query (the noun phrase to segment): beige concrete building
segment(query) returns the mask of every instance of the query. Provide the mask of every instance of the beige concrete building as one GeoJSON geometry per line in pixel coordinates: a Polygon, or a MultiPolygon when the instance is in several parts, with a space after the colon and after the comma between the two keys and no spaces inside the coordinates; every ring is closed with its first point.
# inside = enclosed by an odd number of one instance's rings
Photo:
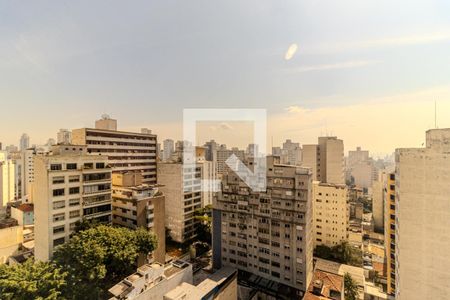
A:
{"type": "Polygon", "coordinates": [[[384,211],[385,205],[385,190],[387,182],[387,176],[386,172],[382,171],[379,176],[378,180],[374,181],[372,185],[372,208],[374,224],[374,229],[378,232],[383,232],[384,228],[384,215],[385,209],[384,211]]]}
{"type": "Polygon", "coordinates": [[[313,183],[313,218],[314,246],[321,245],[325,245],[331,247],[336,245],[348,239],[347,231],[349,219],[347,207],[348,200],[347,185],[341,185],[316,182],[313,183]]]}
{"type": "Polygon", "coordinates": [[[269,294],[274,283],[283,291],[280,295],[275,292],[274,296],[280,299],[291,299],[302,296],[311,282],[313,267],[312,263],[313,255],[312,208],[311,204],[312,192],[312,175],[310,169],[294,166],[280,165],[278,157],[267,157],[267,192],[253,192],[235,173],[231,172],[224,176],[222,183],[222,189],[213,205],[213,265],[216,269],[226,266],[237,268],[246,280],[249,286],[259,285],[261,281],[266,282],[263,286],[269,294]]]}
{"type": "Polygon", "coordinates": [[[164,295],[164,300],[197,300],[201,299],[230,300],[238,299],[237,269],[229,267],[225,267],[212,274],[206,279],[201,282],[196,286],[186,282],[183,283],[171,291],[164,295]]]}
{"type": "Polygon", "coordinates": [[[158,247],[153,253],[153,258],[158,262],[165,263],[165,198],[161,191],[156,187],[150,186],[142,183],[142,174],[138,172],[119,174],[115,173],[112,177],[112,223],[133,229],[143,227],[155,234],[158,239],[158,247]]]}
{"type": "Polygon", "coordinates": [[[283,144],[281,151],[280,159],[281,163],[291,165],[301,165],[302,159],[302,149],[299,143],[295,143],[293,142],[289,139],[287,139],[283,144]]]}
{"type": "Polygon", "coordinates": [[[199,221],[194,219],[194,211],[202,206],[201,178],[202,176],[202,164],[197,164],[196,166],[184,168],[181,162],[158,163],[158,183],[162,185],[160,189],[165,194],[165,223],[171,237],[175,241],[179,243],[183,243],[190,240],[196,236],[196,229],[199,221]]]}
{"type": "Polygon", "coordinates": [[[15,199],[15,165],[13,160],[9,159],[7,151],[0,151],[0,208],[6,207],[7,203],[15,199]]]}
{"type": "Polygon", "coordinates": [[[86,146],[72,145],[61,145],[52,147],[52,152],[47,155],[35,156],[35,187],[33,191],[35,226],[35,259],[45,261],[52,257],[54,247],[63,243],[68,240],[75,227],[76,222],[83,218],[96,220],[100,222],[111,222],[111,169],[108,164],[107,156],[97,155],[88,155],[86,146]]]}
{"type": "Polygon", "coordinates": [[[16,219],[9,218],[11,219],[4,219],[0,220],[0,264],[3,264],[7,262],[9,257],[17,253],[19,248],[23,241],[23,226],[20,225],[16,219]]]}
{"type": "Polygon", "coordinates": [[[426,132],[426,148],[409,148],[396,150],[396,169],[395,180],[396,198],[395,202],[396,234],[396,299],[400,300],[431,299],[447,299],[450,294],[450,256],[450,184],[450,129],[433,129],[426,132]]]}
{"type": "Polygon", "coordinates": [[[345,184],[344,167],[344,148],[343,141],[334,137],[319,137],[317,145],[303,145],[303,159],[302,166],[311,168],[313,173],[313,179],[324,183],[345,184]]]}
{"type": "Polygon", "coordinates": [[[385,222],[384,229],[385,245],[386,253],[387,293],[392,296],[395,296],[396,276],[396,250],[396,240],[395,236],[396,228],[396,224],[395,183],[395,173],[390,173],[388,177],[387,183],[385,189],[385,216],[384,218],[385,222]]]}
{"type": "Polygon", "coordinates": [[[225,145],[221,145],[216,151],[217,155],[217,166],[216,164],[217,169],[216,170],[218,175],[220,176],[226,173],[229,169],[227,165],[226,166],[226,161],[230,156],[235,155],[239,160],[244,161],[245,159],[245,152],[244,150],[240,150],[237,148],[227,149],[225,145]]]}
{"type": "Polygon", "coordinates": [[[101,154],[109,158],[109,164],[112,168],[114,172],[141,171],[144,177],[143,182],[149,184],[157,184],[156,155],[156,151],[157,137],[147,129],[142,129],[140,133],[127,132],[117,131],[117,121],[105,116],[100,120],[96,121],[96,129],[88,128],[76,129],[72,131],[72,143],[78,145],[87,145],[88,152],[94,154],[101,154]]]}
{"type": "Polygon", "coordinates": [[[109,292],[112,296],[110,300],[163,300],[165,294],[176,288],[181,284],[185,282],[192,284],[193,280],[193,272],[192,265],[183,261],[176,261],[167,265],[156,263],[150,264],[146,264],[138,268],[136,273],[129,276],[111,288],[109,292]]]}

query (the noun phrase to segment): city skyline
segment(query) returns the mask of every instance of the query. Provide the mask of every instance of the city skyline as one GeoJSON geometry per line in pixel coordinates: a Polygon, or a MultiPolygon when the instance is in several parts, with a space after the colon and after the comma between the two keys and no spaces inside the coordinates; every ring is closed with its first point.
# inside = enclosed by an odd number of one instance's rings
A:
{"type": "Polygon", "coordinates": [[[288,137],[301,143],[312,143],[317,136],[332,134],[344,139],[349,150],[359,145],[376,153],[392,153],[396,147],[420,147],[424,141],[420,133],[434,127],[434,101],[438,102],[438,124],[440,128],[450,127],[448,121],[450,114],[448,71],[444,66],[449,64],[450,19],[445,13],[450,7],[446,1],[421,1],[373,2],[348,1],[344,3],[324,2],[323,6],[311,1],[281,3],[266,1],[260,2],[203,4],[201,11],[190,3],[139,3],[132,6],[107,2],[11,5],[7,3],[0,4],[5,13],[0,23],[4,37],[0,43],[3,60],[0,64],[0,102],[10,111],[1,118],[3,145],[16,144],[23,131],[29,134],[33,143],[42,144],[60,128],[92,127],[92,122],[104,112],[121,121],[123,131],[137,131],[142,127],[150,128],[162,139],[168,138],[181,139],[182,108],[264,108],[268,110],[269,135],[277,146],[288,137]],[[389,112],[396,117],[394,127],[387,124],[389,112]],[[102,11],[102,19],[98,19],[94,11],[102,11]],[[116,21],[126,19],[126,24],[116,21]]]}

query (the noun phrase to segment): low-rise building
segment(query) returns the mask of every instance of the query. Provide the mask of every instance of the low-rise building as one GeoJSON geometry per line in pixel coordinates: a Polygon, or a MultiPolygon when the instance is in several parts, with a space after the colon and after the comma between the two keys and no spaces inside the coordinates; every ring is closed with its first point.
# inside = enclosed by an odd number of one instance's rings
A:
{"type": "Polygon", "coordinates": [[[109,292],[112,296],[109,300],[163,300],[164,295],[177,287],[184,282],[192,284],[193,280],[193,272],[192,265],[186,262],[178,260],[167,265],[163,265],[158,263],[146,264],[138,268],[136,273],[129,276],[111,288],[109,292]]]}
{"type": "Polygon", "coordinates": [[[237,269],[225,267],[218,270],[196,286],[186,282],[183,283],[171,291],[164,295],[164,300],[205,300],[209,299],[222,300],[231,300],[238,299],[237,269]]]}
{"type": "Polygon", "coordinates": [[[19,225],[17,220],[12,218],[7,218],[9,219],[4,219],[0,220],[0,264],[6,263],[9,257],[17,253],[21,244],[23,241],[23,228],[19,225]]]}
{"type": "Polygon", "coordinates": [[[319,270],[315,270],[313,275],[313,279],[303,300],[344,300],[344,280],[343,276],[319,270]]]}
{"type": "Polygon", "coordinates": [[[133,229],[143,227],[154,233],[158,239],[158,247],[153,253],[153,258],[158,262],[165,263],[165,198],[161,191],[156,187],[141,183],[143,178],[141,172],[130,172],[122,174],[115,173],[112,177],[112,220],[113,224],[119,225],[133,229]]]}

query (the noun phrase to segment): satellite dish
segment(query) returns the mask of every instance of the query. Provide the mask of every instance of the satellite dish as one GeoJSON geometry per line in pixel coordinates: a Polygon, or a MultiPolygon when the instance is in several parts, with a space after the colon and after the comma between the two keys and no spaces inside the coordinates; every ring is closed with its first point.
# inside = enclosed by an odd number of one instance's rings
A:
{"type": "Polygon", "coordinates": [[[102,116],[102,119],[106,120],[111,118],[110,117],[108,114],[107,114],[102,114],[101,118],[102,116]]]}

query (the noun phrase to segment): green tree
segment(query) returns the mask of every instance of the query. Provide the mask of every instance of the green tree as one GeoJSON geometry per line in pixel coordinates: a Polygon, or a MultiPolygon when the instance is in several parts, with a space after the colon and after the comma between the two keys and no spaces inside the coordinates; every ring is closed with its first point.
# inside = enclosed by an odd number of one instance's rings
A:
{"type": "Polygon", "coordinates": [[[348,300],[356,300],[358,296],[358,288],[357,284],[348,272],[344,276],[344,291],[345,299],[348,300]]]}
{"type": "Polygon", "coordinates": [[[330,247],[323,245],[317,246],[314,250],[314,256],[324,259],[331,260],[339,263],[351,265],[361,267],[362,265],[362,254],[361,250],[352,246],[346,241],[342,241],[340,244],[330,247]]]}
{"type": "Polygon", "coordinates": [[[11,266],[4,265],[0,265],[0,299],[17,299],[21,300],[36,299],[64,299],[63,293],[66,283],[65,279],[67,274],[53,264],[48,262],[38,262],[34,263],[31,259],[23,263],[11,266]]]}
{"type": "Polygon", "coordinates": [[[194,217],[195,219],[200,221],[200,222],[197,227],[197,239],[202,242],[211,245],[212,239],[212,207],[213,206],[209,205],[202,208],[198,209],[194,211],[194,217]]]}
{"type": "Polygon", "coordinates": [[[135,271],[137,258],[141,254],[147,254],[155,249],[157,245],[155,236],[143,228],[136,230],[132,230],[120,227],[113,227],[105,225],[100,225],[77,233],[66,243],[56,248],[54,255],[54,262],[68,272],[66,293],[70,298],[79,299],[96,299],[106,297],[108,289],[122,279],[135,271]]]}

